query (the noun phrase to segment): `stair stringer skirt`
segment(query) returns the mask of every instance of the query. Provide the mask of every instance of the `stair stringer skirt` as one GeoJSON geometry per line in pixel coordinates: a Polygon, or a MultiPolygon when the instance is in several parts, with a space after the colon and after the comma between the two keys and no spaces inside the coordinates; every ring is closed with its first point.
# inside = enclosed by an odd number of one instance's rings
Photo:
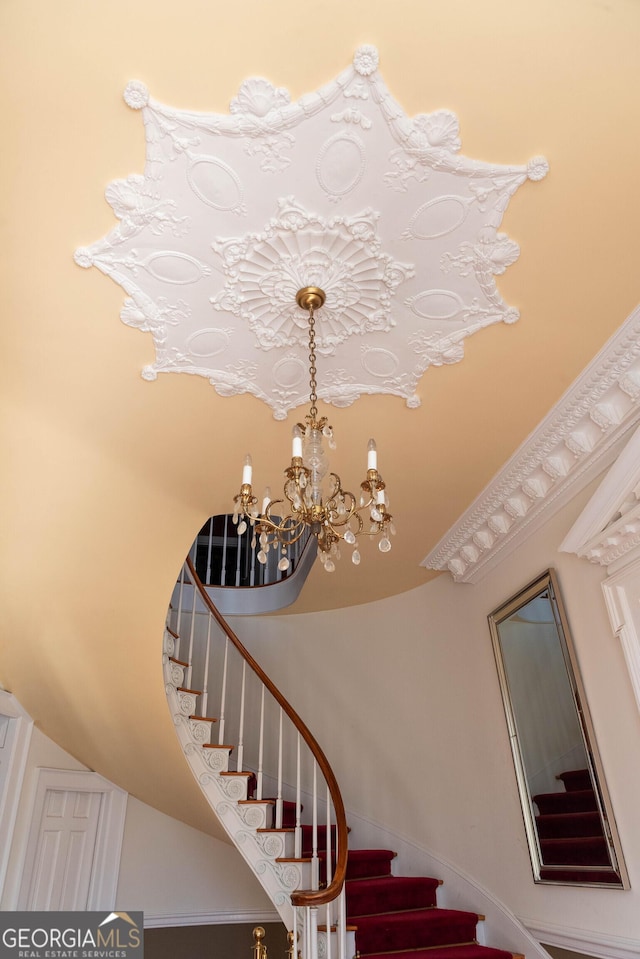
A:
{"type": "Polygon", "coordinates": [[[309,888],[311,884],[310,865],[302,862],[278,863],[278,859],[290,857],[293,853],[287,846],[287,834],[270,832],[261,834],[257,831],[266,826],[269,801],[243,806],[238,803],[247,799],[247,777],[223,775],[228,772],[229,747],[208,747],[211,723],[190,718],[196,714],[197,695],[193,692],[183,689],[185,667],[171,660],[175,643],[172,635],[165,630],[163,664],[166,696],[177,735],[188,764],[205,797],[228,835],[264,889],[288,930],[294,929],[294,909],[289,898],[295,890],[309,888]]]}

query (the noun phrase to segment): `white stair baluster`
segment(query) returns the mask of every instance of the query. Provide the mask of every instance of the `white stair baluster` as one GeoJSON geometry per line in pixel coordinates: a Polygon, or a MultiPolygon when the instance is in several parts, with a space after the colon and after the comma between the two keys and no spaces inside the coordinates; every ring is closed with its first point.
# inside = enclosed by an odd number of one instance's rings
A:
{"type": "Polygon", "coordinates": [[[241,689],[240,712],[239,732],[238,737],[237,769],[238,773],[243,771],[244,734],[245,702],[246,678],[246,661],[243,660],[241,689]]]}
{"type": "Polygon", "coordinates": [[[346,896],[344,886],[338,899],[338,908],[339,912],[338,919],[338,932],[339,954],[339,959],[346,959],[346,942],[347,938],[346,923],[346,896]]]}
{"type": "Polygon", "coordinates": [[[312,814],[312,889],[316,891],[319,887],[319,870],[318,847],[318,807],[317,784],[317,765],[314,759],[313,768],[313,789],[312,814]]]}
{"type": "Polygon", "coordinates": [[[318,955],[318,911],[317,907],[310,907],[309,910],[310,916],[310,959],[317,959],[318,955]]]}
{"type": "Polygon", "coordinates": [[[241,583],[241,567],[242,549],[242,545],[244,534],[236,535],[236,542],[237,548],[236,559],[235,582],[235,586],[239,587],[241,583]]]}
{"type": "Polygon", "coordinates": [[[227,554],[228,532],[228,521],[229,517],[225,515],[222,549],[220,585],[225,587],[226,583],[226,562],[227,554]]]}
{"type": "Polygon", "coordinates": [[[301,820],[301,741],[300,734],[298,731],[297,740],[296,777],[296,797],[295,820],[295,850],[294,854],[295,858],[301,858],[302,843],[301,820]]]}
{"type": "Polygon", "coordinates": [[[263,770],[264,735],[264,719],[265,697],[265,688],[262,684],[261,697],[260,719],[259,740],[259,751],[258,762],[257,785],[256,799],[262,800],[263,770]]]}
{"type": "Polygon", "coordinates": [[[186,671],[186,687],[192,689],[193,657],[193,653],[196,617],[197,591],[194,585],[193,590],[193,599],[191,613],[191,620],[189,638],[188,667],[186,671]]]}
{"type": "Polygon", "coordinates": [[[213,537],[214,517],[212,516],[209,523],[209,531],[207,549],[207,562],[205,578],[205,585],[209,585],[211,582],[211,564],[213,544],[213,537]]]}
{"type": "Polygon", "coordinates": [[[283,814],[282,779],[283,747],[283,710],[280,706],[279,715],[278,754],[277,790],[275,828],[279,829],[282,828],[283,814]]]}
{"type": "Polygon", "coordinates": [[[218,744],[223,746],[225,731],[225,715],[226,695],[227,679],[228,657],[229,642],[228,637],[225,637],[224,663],[223,670],[219,724],[219,737],[218,744]]]}
{"type": "Polygon", "coordinates": [[[183,566],[180,581],[178,604],[175,627],[175,632],[177,633],[177,637],[174,650],[175,658],[179,659],[180,647],[180,638],[182,622],[183,597],[184,593],[185,578],[187,573],[186,566],[183,566]]]}
{"type": "Polygon", "coordinates": [[[204,674],[201,707],[201,716],[207,717],[208,697],[208,682],[211,644],[211,636],[212,618],[209,614],[207,624],[207,633],[205,653],[204,674]]]}
{"type": "Polygon", "coordinates": [[[326,880],[327,886],[333,880],[333,862],[331,836],[331,804],[330,791],[327,785],[326,798],[326,839],[325,843],[326,849],[326,880]]]}

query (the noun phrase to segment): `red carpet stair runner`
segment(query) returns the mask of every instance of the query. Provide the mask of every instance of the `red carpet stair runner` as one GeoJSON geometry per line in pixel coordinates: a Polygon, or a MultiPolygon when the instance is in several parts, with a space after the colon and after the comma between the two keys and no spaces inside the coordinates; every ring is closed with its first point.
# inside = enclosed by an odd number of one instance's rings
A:
{"type": "MultiPolygon", "coordinates": [[[[391,876],[391,865],[396,853],[383,849],[350,849],[348,856],[346,892],[347,923],[355,932],[357,955],[374,959],[479,959],[512,959],[512,953],[479,945],[476,941],[476,926],[480,917],[475,913],[438,908],[436,898],[440,880],[431,878],[391,876]]],[[[303,856],[312,856],[312,826],[303,826],[303,856]]],[[[319,843],[325,839],[325,833],[319,831],[319,843]]],[[[323,879],[322,865],[319,876],[323,879]]]]}
{"type": "Polygon", "coordinates": [[[588,769],[578,769],[565,772],[555,777],[564,784],[564,790],[553,793],[539,794],[532,798],[539,810],[536,820],[543,865],[541,872],[541,879],[564,879],[575,882],[585,878],[602,882],[616,882],[618,877],[611,872],[608,846],[602,827],[597,801],[588,769]],[[574,870],[576,866],[591,867],[582,875],[574,870]],[[574,867],[566,875],[557,867],[562,865],[574,867]],[[602,873],[597,871],[598,865],[604,869],[602,873]]]}

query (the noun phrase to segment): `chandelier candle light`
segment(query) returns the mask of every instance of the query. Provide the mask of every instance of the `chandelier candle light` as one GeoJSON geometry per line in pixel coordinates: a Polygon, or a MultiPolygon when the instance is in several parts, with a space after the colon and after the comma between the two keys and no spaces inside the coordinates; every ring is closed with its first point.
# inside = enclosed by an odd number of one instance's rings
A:
{"type": "Polygon", "coordinates": [[[303,424],[299,423],[293,428],[291,465],[285,469],[284,499],[272,500],[267,487],[260,512],[257,499],[252,493],[252,459],[248,454],[243,467],[240,493],[235,496],[233,519],[239,536],[243,534],[250,524],[253,528],[252,548],[260,546],[256,559],[262,564],[267,563],[267,553],[272,548],[283,553],[277,566],[283,571],[289,568],[288,547],[295,544],[308,529],[316,537],[321,562],[327,572],[335,571],[335,561],[340,558],[339,545],[342,541],[353,547],[352,560],[355,565],[360,563],[360,553],[357,547],[357,537],[362,534],[373,536],[379,535],[378,547],[383,554],[391,549],[390,535],[395,533],[385,491],[385,484],[377,469],[377,453],[375,441],[370,439],[368,445],[366,478],[361,484],[361,493],[358,501],[353,493],[342,489],[340,476],[329,472],[326,500],[323,496],[323,481],[327,475],[328,465],[322,438],[327,439],[330,448],[335,449],[332,428],[325,417],[318,417],[316,385],[315,312],[325,303],[325,292],[317,287],[309,286],[300,289],[296,295],[297,305],[309,313],[309,349],[310,409],[303,424]]]}

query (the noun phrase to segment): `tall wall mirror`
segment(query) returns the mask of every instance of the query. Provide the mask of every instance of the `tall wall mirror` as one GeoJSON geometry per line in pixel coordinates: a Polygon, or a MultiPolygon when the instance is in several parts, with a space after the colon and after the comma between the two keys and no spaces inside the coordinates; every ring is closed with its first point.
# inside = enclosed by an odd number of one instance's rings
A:
{"type": "Polygon", "coordinates": [[[628,888],[628,879],[578,666],[554,571],[549,570],[488,616],[512,750],[535,882],[589,885],[628,888]]]}

